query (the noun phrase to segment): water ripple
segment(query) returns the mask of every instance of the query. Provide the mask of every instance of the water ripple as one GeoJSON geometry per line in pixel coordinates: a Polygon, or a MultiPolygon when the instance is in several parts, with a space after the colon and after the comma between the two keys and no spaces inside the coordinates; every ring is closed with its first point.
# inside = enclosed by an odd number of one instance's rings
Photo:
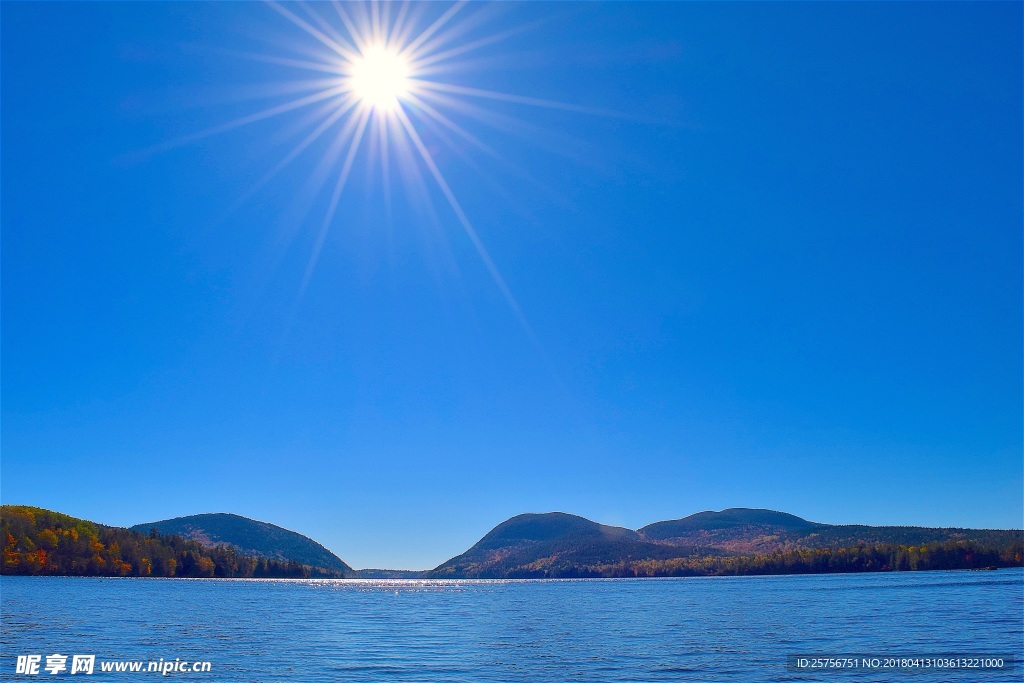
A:
{"type": "MultiPolygon", "coordinates": [[[[14,654],[95,654],[99,660],[212,660],[214,672],[189,679],[236,683],[295,681],[299,683],[409,681],[420,683],[597,683],[659,681],[718,681],[744,683],[788,681],[890,681],[891,674],[858,673],[804,674],[786,669],[786,657],[795,654],[852,655],[1001,653],[1024,659],[1024,571],[1002,570],[996,574],[971,572],[634,580],[348,580],[171,580],[10,577],[0,579],[1,649],[0,680],[14,679],[14,654]]],[[[984,673],[986,683],[1019,682],[1018,671],[984,673]]],[[[978,674],[943,671],[942,681],[974,681],[978,674]]],[[[911,680],[930,683],[933,673],[915,674],[911,680]]],[[[128,681],[126,674],[106,674],[109,680],[128,681]]],[[[91,680],[105,680],[98,670],[91,680]]]]}

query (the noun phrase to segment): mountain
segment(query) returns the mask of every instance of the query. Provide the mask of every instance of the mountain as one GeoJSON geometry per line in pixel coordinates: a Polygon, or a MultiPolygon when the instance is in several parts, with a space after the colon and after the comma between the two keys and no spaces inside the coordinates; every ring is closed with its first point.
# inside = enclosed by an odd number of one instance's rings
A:
{"type": "Polygon", "coordinates": [[[711,548],[729,553],[765,553],[804,549],[837,548],[877,543],[900,544],[909,546],[950,541],[967,540],[996,543],[1005,538],[1005,532],[997,531],[950,528],[850,525],[834,525],[811,522],[791,514],[764,509],[730,508],[717,512],[709,511],[697,513],[681,519],[654,523],[640,529],[639,533],[645,538],[659,542],[688,547],[711,548]]]}
{"type": "Polygon", "coordinates": [[[219,578],[343,578],[343,572],[333,569],[307,566],[296,561],[261,558],[243,555],[230,545],[207,546],[175,535],[162,535],[153,530],[148,533],[103,525],[37,507],[4,505],[0,509],[0,537],[3,541],[3,561],[0,567],[1,574],[76,576],[219,578]]]}
{"type": "Polygon", "coordinates": [[[978,566],[1019,566],[1021,559],[1022,533],[1018,530],[985,530],[821,524],[790,514],[766,509],[734,508],[703,512],[680,519],[654,523],[637,530],[602,525],[582,517],[559,512],[517,515],[498,525],[464,553],[445,562],[429,574],[436,578],[512,578],[612,576],[649,576],[760,573],[803,573],[825,571],[875,571],[888,569],[967,568],[978,566]]]}
{"type": "Polygon", "coordinates": [[[657,522],[641,528],[638,532],[645,538],[666,544],[707,548],[716,548],[726,552],[771,552],[781,549],[790,549],[799,545],[799,540],[819,531],[827,525],[817,524],[791,514],[766,509],[730,508],[719,512],[711,511],[700,512],[677,520],[657,522]]]}
{"type": "Polygon", "coordinates": [[[467,551],[437,567],[431,574],[435,578],[454,577],[521,578],[578,575],[579,567],[652,558],[664,559],[678,554],[679,549],[657,544],[647,540],[635,531],[619,527],[602,525],[579,516],[558,512],[539,514],[520,514],[498,525],[467,551]]]}
{"type": "Polygon", "coordinates": [[[431,570],[405,570],[368,568],[366,569],[353,570],[352,574],[346,574],[346,578],[369,579],[427,579],[431,578],[431,570]]]}
{"type": "Polygon", "coordinates": [[[348,575],[353,571],[351,567],[320,544],[305,536],[272,524],[229,513],[206,513],[135,525],[130,529],[146,533],[155,528],[160,534],[180,536],[188,540],[194,540],[206,547],[227,545],[235,548],[242,554],[283,561],[293,561],[305,565],[333,570],[348,575]]]}
{"type": "Polygon", "coordinates": [[[500,523],[465,552],[429,571],[370,569],[355,571],[317,542],[281,527],[231,514],[203,514],[138,525],[129,529],[107,526],[34,507],[0,505],[0,538],[3,544],[2,574],[166,577],[283,578],[549,578],[741,575],[1020,567],[1024,558],[1024,531],[1002,530],[821,524],[773,510],[739,508],[701,512],[679,519],[654,523],[637,530],[600,524],[579,516],[558,512],[518,515],[500,523]]]}
{"type": "Polygon", "coordinates": [[[804,529],[821,526],[791,514],[764,509],[738,508],[729,508],[719,512],[709,511],[696,513],[681,519],[654,523],[640,529],[641,534],[653,539],[660,539],[683,536],[688,532],[721,529],[732,529],[745,526],[758,526],[782,529],[804,529]]]}

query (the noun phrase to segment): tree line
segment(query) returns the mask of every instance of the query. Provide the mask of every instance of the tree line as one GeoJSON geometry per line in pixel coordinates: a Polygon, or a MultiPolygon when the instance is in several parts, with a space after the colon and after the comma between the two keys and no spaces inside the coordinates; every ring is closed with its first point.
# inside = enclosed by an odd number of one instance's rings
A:
{"type": "Polygon", "coordinates": [[[1,506],[0,511],[0,536],[3,540],[3,561],[0,573],[18,575],[122,576],[147,577],[219,578],[342,578],[340,571],[303,565],[299,562],[244,555],[227,545],[208,547],[176,535],[163,535],[152,529],[148,534],[121,528],[104,526],[51,511],[25,506],[1,506]]]}
{"type": "MultiPolygon", "coordinates": [[[[304,565],[298,562],[245,555],[228,545],[209,547],[176,535],[162,535],[154,529],[148,533],[100,525],[47,510],[24,506],[0,506],[0,538],[3,542],[3,560],[0,573],[22,575],[113,576],[208,578],[343,578],[341,571],[304,565]]],[[[679,557],[628,557],[615,561],[561,553],[525,564],[512,563],[495,567],[451,567],[437,577],[524,578],[653,577],[800,574],[999,568],[1024,566],[1024,545],[1018,532],[1013,539],[998,544],[959,539],[913,545],[860,542],[849,547],[791,549],[762,554],[725,555],[694,552],[679,557]]]]}
{"type": "MultiPolygon", "coordinates": [[[[912,546],[888,543],[872,544],[863,543],[847,548],[809,548],[754,555],[725,556],[719,555],[690,556],[667,559],[640,559],[578,567],[549,567],[542,571],[544,578],[604,577],[608,578],[804,574],[971,569],[1024,566],[1024,546],[1018,541],[995,547],[968,540],[951,540],[912,546]]],[[[529,566],[508,569],[503,578],[528,578],[540,574],[529,566]]]]}

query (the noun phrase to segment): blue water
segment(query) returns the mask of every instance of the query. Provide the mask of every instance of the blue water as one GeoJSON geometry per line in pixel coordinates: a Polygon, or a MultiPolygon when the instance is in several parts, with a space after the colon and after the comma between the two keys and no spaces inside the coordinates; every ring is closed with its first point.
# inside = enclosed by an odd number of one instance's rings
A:
{"type": "Polygon", "coordinates": [[[661,681],[953,681],[1018,682],[1024,679],[1024,571],[1002,570],[991,572],[935,572],[813,576],[537,581],[309,581],[133,579],[10,577],[0,578],[0,680],[159,680],[159,673],[120,673],[15,675],[15,659],[20,654],[96,654],[98,660],[210,660],[211,673],[169,675],[174,680],[245,682],[284,681],[550,682],[661,681]],[[787,668],[787,656],[801,654],[866,656],[997,654],[1017,657],[1015,671],[840,671],[804,673],[787,668]]]}

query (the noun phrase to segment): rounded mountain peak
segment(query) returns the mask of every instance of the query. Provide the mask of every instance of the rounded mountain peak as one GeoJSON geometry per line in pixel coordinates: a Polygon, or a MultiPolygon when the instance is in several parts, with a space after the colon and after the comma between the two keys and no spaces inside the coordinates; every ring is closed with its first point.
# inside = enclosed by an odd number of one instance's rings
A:
{"type": "Polygon", "coordinates": [[[567,536],[586,537],[636,537],[636,532],[624,528],[603,525],[579,516],[561,512],[527,513],[515,516],[497,525],[478,542],[478,548],[500,547],[523,542],[544,542],[567,536]]]}

